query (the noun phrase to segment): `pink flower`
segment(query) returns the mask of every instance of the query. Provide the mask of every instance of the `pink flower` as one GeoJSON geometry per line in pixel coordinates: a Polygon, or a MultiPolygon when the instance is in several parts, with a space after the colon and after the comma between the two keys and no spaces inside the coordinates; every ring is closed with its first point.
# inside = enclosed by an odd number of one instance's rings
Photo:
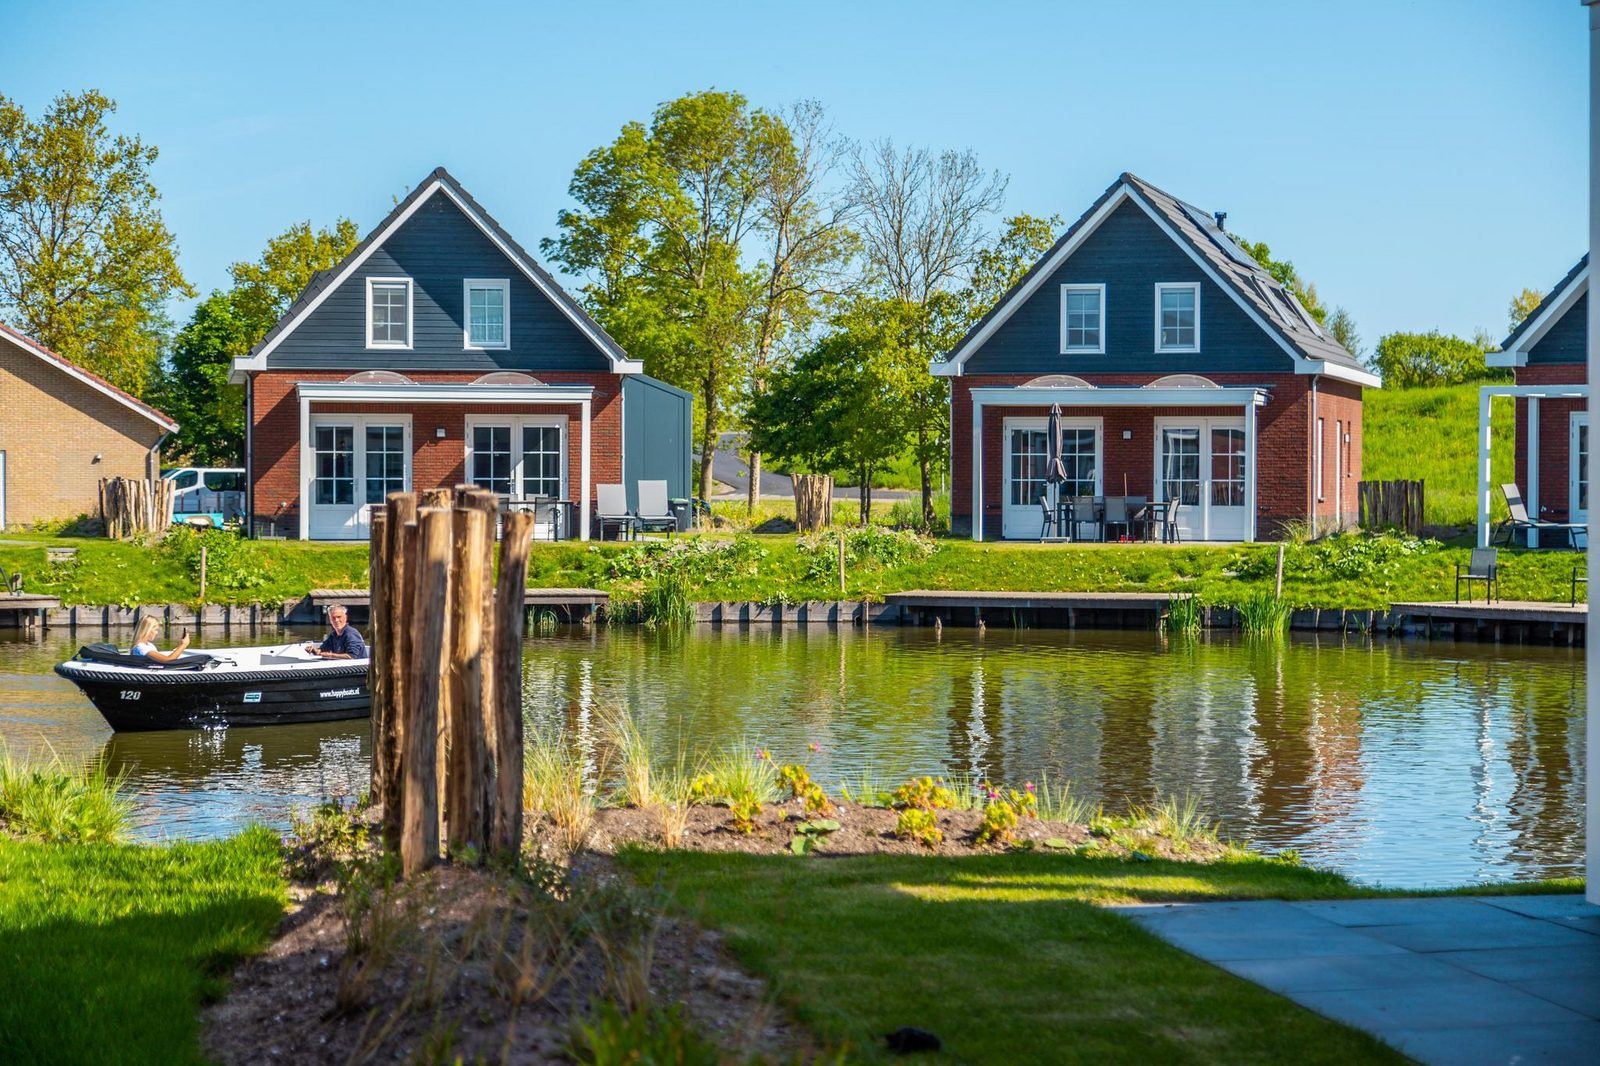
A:
{"type": "Polygon", "coordinates": [[[819,754],[822,748],[819,742],[812,741],[808,746],[811,751],[819,754]]]}
{"type": "Polygon", "coordinates": [[[765,749],[757,749],[756,758],[763,761],[770,760],[771,756],[769,752],[765,749]]]}
{"type": "Polygon", "coordinates": [[[1035,792],[1035,785],[1031,782],[1026,782],[1025,787],[1026,791],[1031,794],[1035,792]]]}

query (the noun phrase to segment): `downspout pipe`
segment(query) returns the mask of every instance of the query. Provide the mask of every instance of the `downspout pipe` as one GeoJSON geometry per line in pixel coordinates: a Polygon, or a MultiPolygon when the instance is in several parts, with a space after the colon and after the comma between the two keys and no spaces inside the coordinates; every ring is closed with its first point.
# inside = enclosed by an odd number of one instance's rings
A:
{"type": "Polygon", "coordinates": [[[159,480],[160,470],[160,452],[163,444],[170,437],[172,433],[163,431],[147,453],[147,480],[154,481],[159,480]]]}
{"type": "Polygon", "coordinates": [[[1319,375],[1312,375],[1310,384],[1311,396],[1310,435],[1312,443],[1310,451],[1310,476],[1308,488],[1309,510],[1307,524],[1313,538],[1320,533],[1317,524],[1317,508],[1320,501],[1317,490],[1324,457],[1322,453],[1322,436],[1319,423],[1319,375]]]}

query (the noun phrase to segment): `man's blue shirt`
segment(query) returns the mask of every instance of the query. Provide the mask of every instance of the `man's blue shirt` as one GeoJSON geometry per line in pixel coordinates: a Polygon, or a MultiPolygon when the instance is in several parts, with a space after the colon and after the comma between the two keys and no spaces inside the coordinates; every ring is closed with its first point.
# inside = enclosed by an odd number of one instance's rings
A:
{"type": "Polygon", "coordinates": [[[327,638],[320,645],[321,651],[347,654],[356,659],[365,659],[369,657],[368,649],[361,635],[354,627],[347,624],[341,632],[330,632],[327,638]]]}

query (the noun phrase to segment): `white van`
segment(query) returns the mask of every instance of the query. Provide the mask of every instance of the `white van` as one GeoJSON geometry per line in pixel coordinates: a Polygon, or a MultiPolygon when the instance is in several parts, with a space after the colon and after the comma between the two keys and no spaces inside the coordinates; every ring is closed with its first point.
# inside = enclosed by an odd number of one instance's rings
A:
{"type": "Polygon", "coordinates": [[[161,478],[175,483],[173,518],[174,524],[185,524],[203,528],[219,528],[242,521],[245,507],[246,471],[241,468],[212,468],[186,467],[164,470],[161,478]]]}

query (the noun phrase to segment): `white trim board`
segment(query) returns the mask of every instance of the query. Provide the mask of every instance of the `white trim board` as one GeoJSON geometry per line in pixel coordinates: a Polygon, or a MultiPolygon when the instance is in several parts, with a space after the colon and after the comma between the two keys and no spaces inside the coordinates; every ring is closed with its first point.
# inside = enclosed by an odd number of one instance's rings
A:
{"type": "Polygon", "coordinates": [[[974,406],[1004,405],[1022,407],[1058,404],[1063,407],[1199,407],[1260,406],[1267,403],[1268,390],[1253,387],[1193,388],[1039,388],[1023,386],[983,386],[969,390],[974,406]]]}
{"type": "Polygon", "coordinates": [[[441,192],[466,215],[495,246],[510,261],[579,329],[612,364],[613,373],[643,373],[643,361],[615,358],[602,341],[592,325],[573,313],[565,298],[552,290],[550,286],[526,260],[511,249],[477,212],[451,190],[441,178],[434,177],[403,212],[398,214],[303,307],[295,314],[273,338],[253,354],[235,359],[232,370],[234,375],[267,369],[267,357],[313,312],[334,292],[341,288],[370,257],[434,195],[441,192]]]}
{"type": "Polygon", "coordinates": [[[296,385],[297,395],[310,402],[395,403],[518,404],[589,403],[593,398],[593,386],[488,386],[469,384],[378,384],[370,385],[316,382],[301,382],[296,385]]]}
{"type": "Polygon", "coordinates": [[[1556,302],[1540,308],[1533,322],[1522,334],[1511,349],[1485,354],[1486,365],[1496,367],[1523,367],[1527,365],[1529,352],[1588,290],[1589,274],[1589,265],[1585,264],[1556,302]]]}
{"type": "Polygon", "coordinates": [[[929,370],[936,376],[960,376],[967,360],[981,348],[1006,321],[1053,276],[1055,272],[1104,222],[1126,199],[1135,202],[1175,245],[1194,261],[1208,278],[1220,287],[1293,361],[1296,374],[1307,375],[1317,374],[1372,388],[1381,387],[1381,380],[1371,373],[1322,360],[1308,359],[1299,352],[1185,240],[1169,224],[1127,181],[1122,181],[1112,195],[1087,219],[1071,239],[1055,250],[1024,284],[1001,303],[987,322],[946,360],[932,363],[929,370]]]}

